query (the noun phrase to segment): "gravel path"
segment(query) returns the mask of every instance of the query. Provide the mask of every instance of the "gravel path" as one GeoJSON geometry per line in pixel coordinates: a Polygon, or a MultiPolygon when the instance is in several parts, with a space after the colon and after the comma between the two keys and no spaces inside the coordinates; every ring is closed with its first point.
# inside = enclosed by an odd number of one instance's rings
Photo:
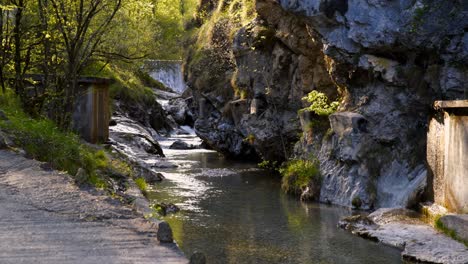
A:
{"type": "Polygon", "coordinates": [[[41,163],[36,161],[27,159],[15,153],[7,151],[0,151],[0,263],[52,263],[96,263],[100,264],[111,263],[187,263],[187,260],[175,244],[160,244],[156,238],[157,225],[147,221],[136,213],[131,208],[96,191],[81,190],[74,185],[69,175],[54,171],[46,171],[40,167],[41,163]]]}

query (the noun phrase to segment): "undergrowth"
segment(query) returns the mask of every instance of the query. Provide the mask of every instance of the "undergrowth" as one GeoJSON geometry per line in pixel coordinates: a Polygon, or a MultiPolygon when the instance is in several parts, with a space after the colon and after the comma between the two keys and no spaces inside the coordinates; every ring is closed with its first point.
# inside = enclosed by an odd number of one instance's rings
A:
{"type": "Polygon", "coordinates": [[[284,191],[288,193],[297,194],[301,194],[305,188],[311,185],[320,186],[321,181],[321,177],[318,164],[318,161],[302,160],[294,160],[288,162],[279,169],[279,171],[282,176],[282,182],[281,186],[284,191]]]}
{"type": "Polygon", "coordinates": [[[15,144],[26,151],[27,155],[32,158],[40,161],[48,163],[55,169],[67,172],[71,175],[76,175],[79,168],[84,169],[88,177],[87,182],[99,188],[106,188],[107,184],[103,174],[98,172],[107,170],[120,171],[125,166],[115,166],[120,162],[110,160],[107,153],[102,150],[95,150],[81,143],[78,135],[71,132],[63,132],[50,120],[44,117],[32,118],[25,113],[22,109],[20,101],[10,89],[4,94],[0,93],[0,108],[6,115],[9,120],[0,120],[0,128],[12,136],[15,144]]]}

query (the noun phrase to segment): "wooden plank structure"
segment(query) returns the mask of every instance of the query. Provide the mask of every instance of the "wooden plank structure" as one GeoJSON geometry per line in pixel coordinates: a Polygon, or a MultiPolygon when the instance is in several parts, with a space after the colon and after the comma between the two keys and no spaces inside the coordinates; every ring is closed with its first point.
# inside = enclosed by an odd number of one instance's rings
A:
{"type": "MultiPolygon", "coordinates": [[[[109,87],[113,80],[107,78],[89,77],[80,77],[78,80],[78,84],[79,90],[72,115],[72,129],[79,134],[82,138],[91,143],[99,143],[108,141],[109,133],[110,108],[109,87]]],[[[30,74],[25,77],[32,80],[36,83],[33,85],[42,85],[43,79],[43,75],[37,74],[30,74]]]]}
{"type": "Polygon", "coordinates": [[[80,88],[80,92],[75,101],[75,108],[72,117],[72,126],[75,131],[80,134],[82,138],[91,143],[107,142],[109,135],[109,122],[110,118],[109,103],[109,86],[112,82],[110,79],[90,77],[85,78],[80,78],[78,82],[80,88]]]}

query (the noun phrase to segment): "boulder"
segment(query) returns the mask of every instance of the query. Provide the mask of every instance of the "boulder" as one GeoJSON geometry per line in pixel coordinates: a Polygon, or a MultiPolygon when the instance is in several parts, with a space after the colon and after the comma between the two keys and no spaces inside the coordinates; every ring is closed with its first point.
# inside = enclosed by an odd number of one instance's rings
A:
{"type": "Polygon", "coordinates": [[[170,226],[167,222],[163,221],[158,223],[157,238],[160,242],[165,243],[173,243],[173,235],[172,230],[170,226]]]}
{"type": "Polygon", "coordinates": [[[192,145],[191,145],[183,141],[179,140],[177,140],[169,147],[170,149],[183,150],[195,149],[197,147],[192,145]]]}
{"type": "Polygon", "coordinates": [[[171,99],[166,107],[166,110],[174,119],[179,125],[193,125],[193,115],[185,99],[183,98],[178,98],[174,99],[171,99]]]}

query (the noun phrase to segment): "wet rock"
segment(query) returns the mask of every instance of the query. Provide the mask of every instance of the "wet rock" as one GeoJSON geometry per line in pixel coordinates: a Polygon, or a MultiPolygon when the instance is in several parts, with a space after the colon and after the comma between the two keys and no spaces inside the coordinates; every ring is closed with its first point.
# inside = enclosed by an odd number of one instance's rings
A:
{"type": "Polygon", "coordinates": [[[139,155],[144,155],[149,154],[158,155],[164,157],[162,149],[157,141],[153,139],[153,134],[158,134],[154,130],[143,126],[134,120],[128,118],[115,116],[114,119],[117,121],[118,125],[110,127],[110,134],[109,136],[112,141],[116,143],[114,147],[122,149],[130,148],[132,153],[139,155]]]}
{"type": "Polygon", "coordinates": [[[203,253],[195,251],[190,258],[190,260],[189,264],[206,264],[206,257],[203,253]]]}
{"type": "Polygon", "coordinates": [[[167,216],[165,215],[176,213],[180,211],[180,208],[174,204],[172,203],[167,203],[169,204],[163,203],[159,203],[152,206],[158,213],[164,216],[167,216]]]}
{"type": "Polygon", "coordinates": [[[168,148],[172,149],[183,150],[195,149],[197,147],[192,145],[191,145],[183,141],[179,140],[177,140],[168,148]]]}
{"type": "Polygon", "coordinates": [[[111,119],[109,122],[109,126],[116,126],[117,125],[117,121],[115,119],[111,119]]]}
{"type": "Polygon", "coordinates": [[[170,226],[167,222],[163,221],[158,223],[157,238],[160,242],[165,243],[173,243],[173,235],[172,230],[170,226]]]}
{"type": "Polygon", "coordinates": [[[179,166],[175,164],[167,161],[159,161],[152,165],[153,168],[167,169],[165,168],[176,168],[179,166]]]}
{"type": "Polygon", "coordinates": [[[461,239],[468,242],[468,214],[464,214],[462,215],[446,215],[440,218],[440,222],[442,223],[444,227],[455,232],[456,236],[461,239]]]}
{"type": "Polygon", "coordinates": [[[135,169],[134,170],[138,176],[144,178],[146,182],[150,184],[154,184],[162,181],[166,178],[160,173],[155,172],[150,169],[145,167],[146,166],[137,166],[133,168],[135,169]]]}
{"type": "Polygon", "coordinates": [[[166,107],[166,112],[173,117],[177,124],[182,125],[188,125],[192,126],[194,121],[193,119],[193,115],[185,99],[183,98],[178,98],[174,99],[171,99],[166,107]]]}
{"type": "Polygon", "coordinates": [[[428,225],[419,220],[417,213],[403,208],[382,208],[366,217],[364,216],[353,216],[345,218],[339,223],[339,226],[359,236],[387,245],[403,249],[402,258],[411,262],[434,263],[446,263],[465,264],[468,257],[468,250],[463,244],[452,239],[438,232],[428,225]]]}

